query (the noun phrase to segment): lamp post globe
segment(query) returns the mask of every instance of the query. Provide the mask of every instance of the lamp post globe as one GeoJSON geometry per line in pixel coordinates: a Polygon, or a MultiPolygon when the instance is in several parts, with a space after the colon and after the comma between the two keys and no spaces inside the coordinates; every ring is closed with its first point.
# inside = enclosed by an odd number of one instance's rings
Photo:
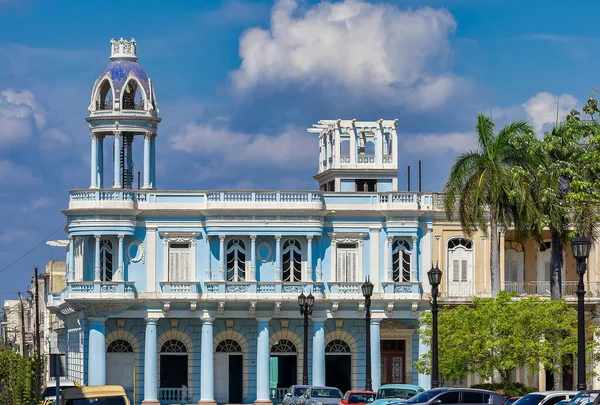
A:
{"type": "Polygon", "coordinates": [[[431,286],[432,303],[431,307],[432,317],[432,336],[431,343],[432,341],[431,356],[431,388],[435,388],[439,387],[438,355],[438,307],[437,302],[438,290],[442,277],[442,272],[436,263],[436,268],[432,267],[427,273],[429,282],[431,286]]]}
{"type": "Polygon", "coordinates": [[[578,349],[578,368],[577,389],[584,392],[587,388],[585,372],[585,323],[584,300],[585,293],[584,278],[586,271],[586,262],[588,258],[591,247],[591,240],[583,235],[578,235],[571,239],[571,245],[573,257],[576,259],[576,263],[578,278],[578,284],[576,293],[578,298],[578,306],[577,310],[578,316],[578,335],[577,339],[578,349]]]}

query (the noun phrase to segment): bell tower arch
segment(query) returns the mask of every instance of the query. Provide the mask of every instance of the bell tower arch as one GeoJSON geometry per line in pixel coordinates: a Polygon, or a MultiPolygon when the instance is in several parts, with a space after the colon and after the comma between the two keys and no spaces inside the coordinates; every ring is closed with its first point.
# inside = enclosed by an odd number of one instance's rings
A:
{"type": "Polygon", "coordinates": [[[112,153],[113,159],[112,176],[112,188],[121,189],[134,189],[134,184],[136,167],[142,167],[143,178],[142,189],[156,189],[155,166],[155,140],[158,133],[158,125],[161,121],[152,82],[137,60],[137,45],[135,39],[127,40],[122,38],[118,40],[112,39],[110,62],[96,81],[92,90],[89,111],[89,115],[86,119],[89,124],[91,139],[91,168],[90,189],[105,188],[104,152],[106,139],[112,139],[112,153]],[[135,164],[133,150],[135,139],[143,140],[143,161],[135,164]]]}

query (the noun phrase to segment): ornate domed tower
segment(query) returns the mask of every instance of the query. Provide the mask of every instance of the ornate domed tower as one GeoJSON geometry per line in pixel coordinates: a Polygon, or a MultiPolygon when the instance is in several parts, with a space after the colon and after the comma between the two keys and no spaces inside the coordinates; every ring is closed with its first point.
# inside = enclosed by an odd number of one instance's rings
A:
{"type": "Polygon", "coordinates": [[[143,137],[144,142],[143,165],[143,189],[152,189],[156,188],[155,175],[155,142],[158,124],[161,120],[158,116],[158,109],[152,83],[149,77],[137,61],[135,39],[128,41],[122,38],[118,40],[111,39],[111,61],[96,81],[92,90],[88,121],[92,138],[91,153],[91,179],[90,188],[104,188],[104,141],[106,137],[113,137],[113,162],[114,170],[112,187],[129,189],[133,188],[135,169],[133,158],[133,144],[136,137],[143,137]]]}

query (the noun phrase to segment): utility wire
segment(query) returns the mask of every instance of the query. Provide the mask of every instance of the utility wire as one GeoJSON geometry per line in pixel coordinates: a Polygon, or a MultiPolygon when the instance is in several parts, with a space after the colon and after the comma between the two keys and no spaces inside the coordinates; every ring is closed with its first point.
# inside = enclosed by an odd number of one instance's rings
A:
{"type": "Polygon", "coordinates": [[[32,252],[48,240],[56,233],[66,225],[66,223],[62,224],[54,231],[43,240],[24,254],[12,262],[8,265],[1,269],[0,268],[0,273],[8,269],[30,254],[32,252]]]}

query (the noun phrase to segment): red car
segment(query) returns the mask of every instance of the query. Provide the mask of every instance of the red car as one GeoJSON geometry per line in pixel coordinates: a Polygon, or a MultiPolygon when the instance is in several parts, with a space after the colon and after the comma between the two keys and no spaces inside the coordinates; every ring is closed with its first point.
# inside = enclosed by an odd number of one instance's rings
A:
{"type": "Polygon", "coordinates": [[[350,390],[352,391],[347,391],[338,404],[339,405],[366,405],[371,402],[375,401],[376,393],[371,391],[370,391],[350,390]]]}

